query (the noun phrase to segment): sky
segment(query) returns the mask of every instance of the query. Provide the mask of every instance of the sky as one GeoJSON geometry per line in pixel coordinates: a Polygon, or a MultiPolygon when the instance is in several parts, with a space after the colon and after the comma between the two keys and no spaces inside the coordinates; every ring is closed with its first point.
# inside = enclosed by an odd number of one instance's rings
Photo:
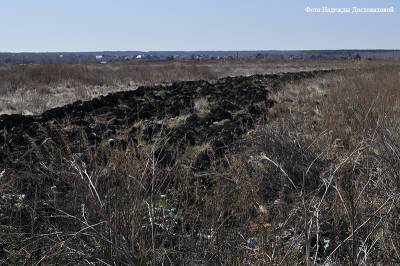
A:
{"type": "Polygon", "coordinates": [[[0,0],[0,52],[51,52],[96,51],[146,51],[241,50],[303,50],[326,49],[400,49],[400,0],[237,0],[77,0],[0,0]],[[334,8],[353,7],[394,7],[394,13],[378,14],[369,13],[355,14],[305,13],[305,7],[324,7],[334,8]]]}

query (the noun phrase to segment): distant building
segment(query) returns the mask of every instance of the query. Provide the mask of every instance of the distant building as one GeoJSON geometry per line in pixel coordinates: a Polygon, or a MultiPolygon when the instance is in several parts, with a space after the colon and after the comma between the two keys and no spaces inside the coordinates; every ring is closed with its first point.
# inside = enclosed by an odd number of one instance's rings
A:
{"type": "Polygon", "coordinates": [[[96,60],[102,60],[103,58],[103,56],[101,55],[97,55],[95,56],[96,60]]]}
{"type": "Polygon", "coordinates": [[[192,55],[191,58],[193,60],[201,60],[202,58],[202,56],[200,55],[192,55]]]}

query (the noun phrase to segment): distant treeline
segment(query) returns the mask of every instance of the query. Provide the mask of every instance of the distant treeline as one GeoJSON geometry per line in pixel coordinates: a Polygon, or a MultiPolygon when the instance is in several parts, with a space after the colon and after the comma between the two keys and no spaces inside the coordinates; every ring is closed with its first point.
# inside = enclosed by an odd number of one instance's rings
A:
{"type": "Polygon", "coordinates": [[[367,59],[371,60],[382,59],[400,59],[400,50],[311,50],[309,51],[192,51],[188,52],[180,51],[151,51],[147,52],[135,51],[114,51],[92,52],[76,52],[34,53],[0,53],[0,64],[40,64],[63,63],[104,63],[121,61],[140,60],[162,61],[167,60],[223,60],[246,59],[288,60],[332,60],[343,59],[352,60],[367,59]]]}

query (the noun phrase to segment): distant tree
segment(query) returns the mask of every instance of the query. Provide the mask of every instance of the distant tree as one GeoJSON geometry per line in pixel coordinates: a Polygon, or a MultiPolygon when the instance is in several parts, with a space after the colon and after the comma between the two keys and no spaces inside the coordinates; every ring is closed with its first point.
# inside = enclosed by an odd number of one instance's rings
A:
{"type": "Polygon", "coordinates": [[[358,61],[361,60],[361,56],[358,54],[356,54],[354,58],[354,59],[358,61]]]}
{"type": "Polygon", "coordinates": [[[259,53],[256,55],[256,59],[264,59],[265,58],[264,54],[260,53],[259,53]]]}

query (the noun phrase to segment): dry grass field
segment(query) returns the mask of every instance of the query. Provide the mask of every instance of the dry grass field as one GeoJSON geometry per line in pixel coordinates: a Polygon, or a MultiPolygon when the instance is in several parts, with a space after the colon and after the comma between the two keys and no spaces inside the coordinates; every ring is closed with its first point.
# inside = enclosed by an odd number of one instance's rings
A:
{"type": "Polygon", "coordinates": [[[168,84],[174,81],[185,80],[209,80],[229,76],[249,75],[310,70],[338,68],[345,67],[352,63],[344,62],[286,62],[252,61],[235,61],[202,61],[140,62],[114,63],[105,65],[97,64],[74,65],[70,64],[42,65],[26,65],[0,66],[0,114],[11,113],[37,114],[54,107],[61,106],[79,100],[88,100],[98,96],[118,91],[133,90],[139,86],[161,84],[168,84]]]}
{"type": "Polygon", "coordinates": [[[50,110],[36,116],[0,115],[0,264],[9,265],[303,265],[400,265],[400,63],[358,61],[273,63],[261,62],[196,62],[140,63],[100,65],[15,66],[0,67],[0,113],[40,113],[50,108],[115,92],[107,96],[50,110]],[[296,72],[300,73],[274,74],[279,72],[296,72]]]}

